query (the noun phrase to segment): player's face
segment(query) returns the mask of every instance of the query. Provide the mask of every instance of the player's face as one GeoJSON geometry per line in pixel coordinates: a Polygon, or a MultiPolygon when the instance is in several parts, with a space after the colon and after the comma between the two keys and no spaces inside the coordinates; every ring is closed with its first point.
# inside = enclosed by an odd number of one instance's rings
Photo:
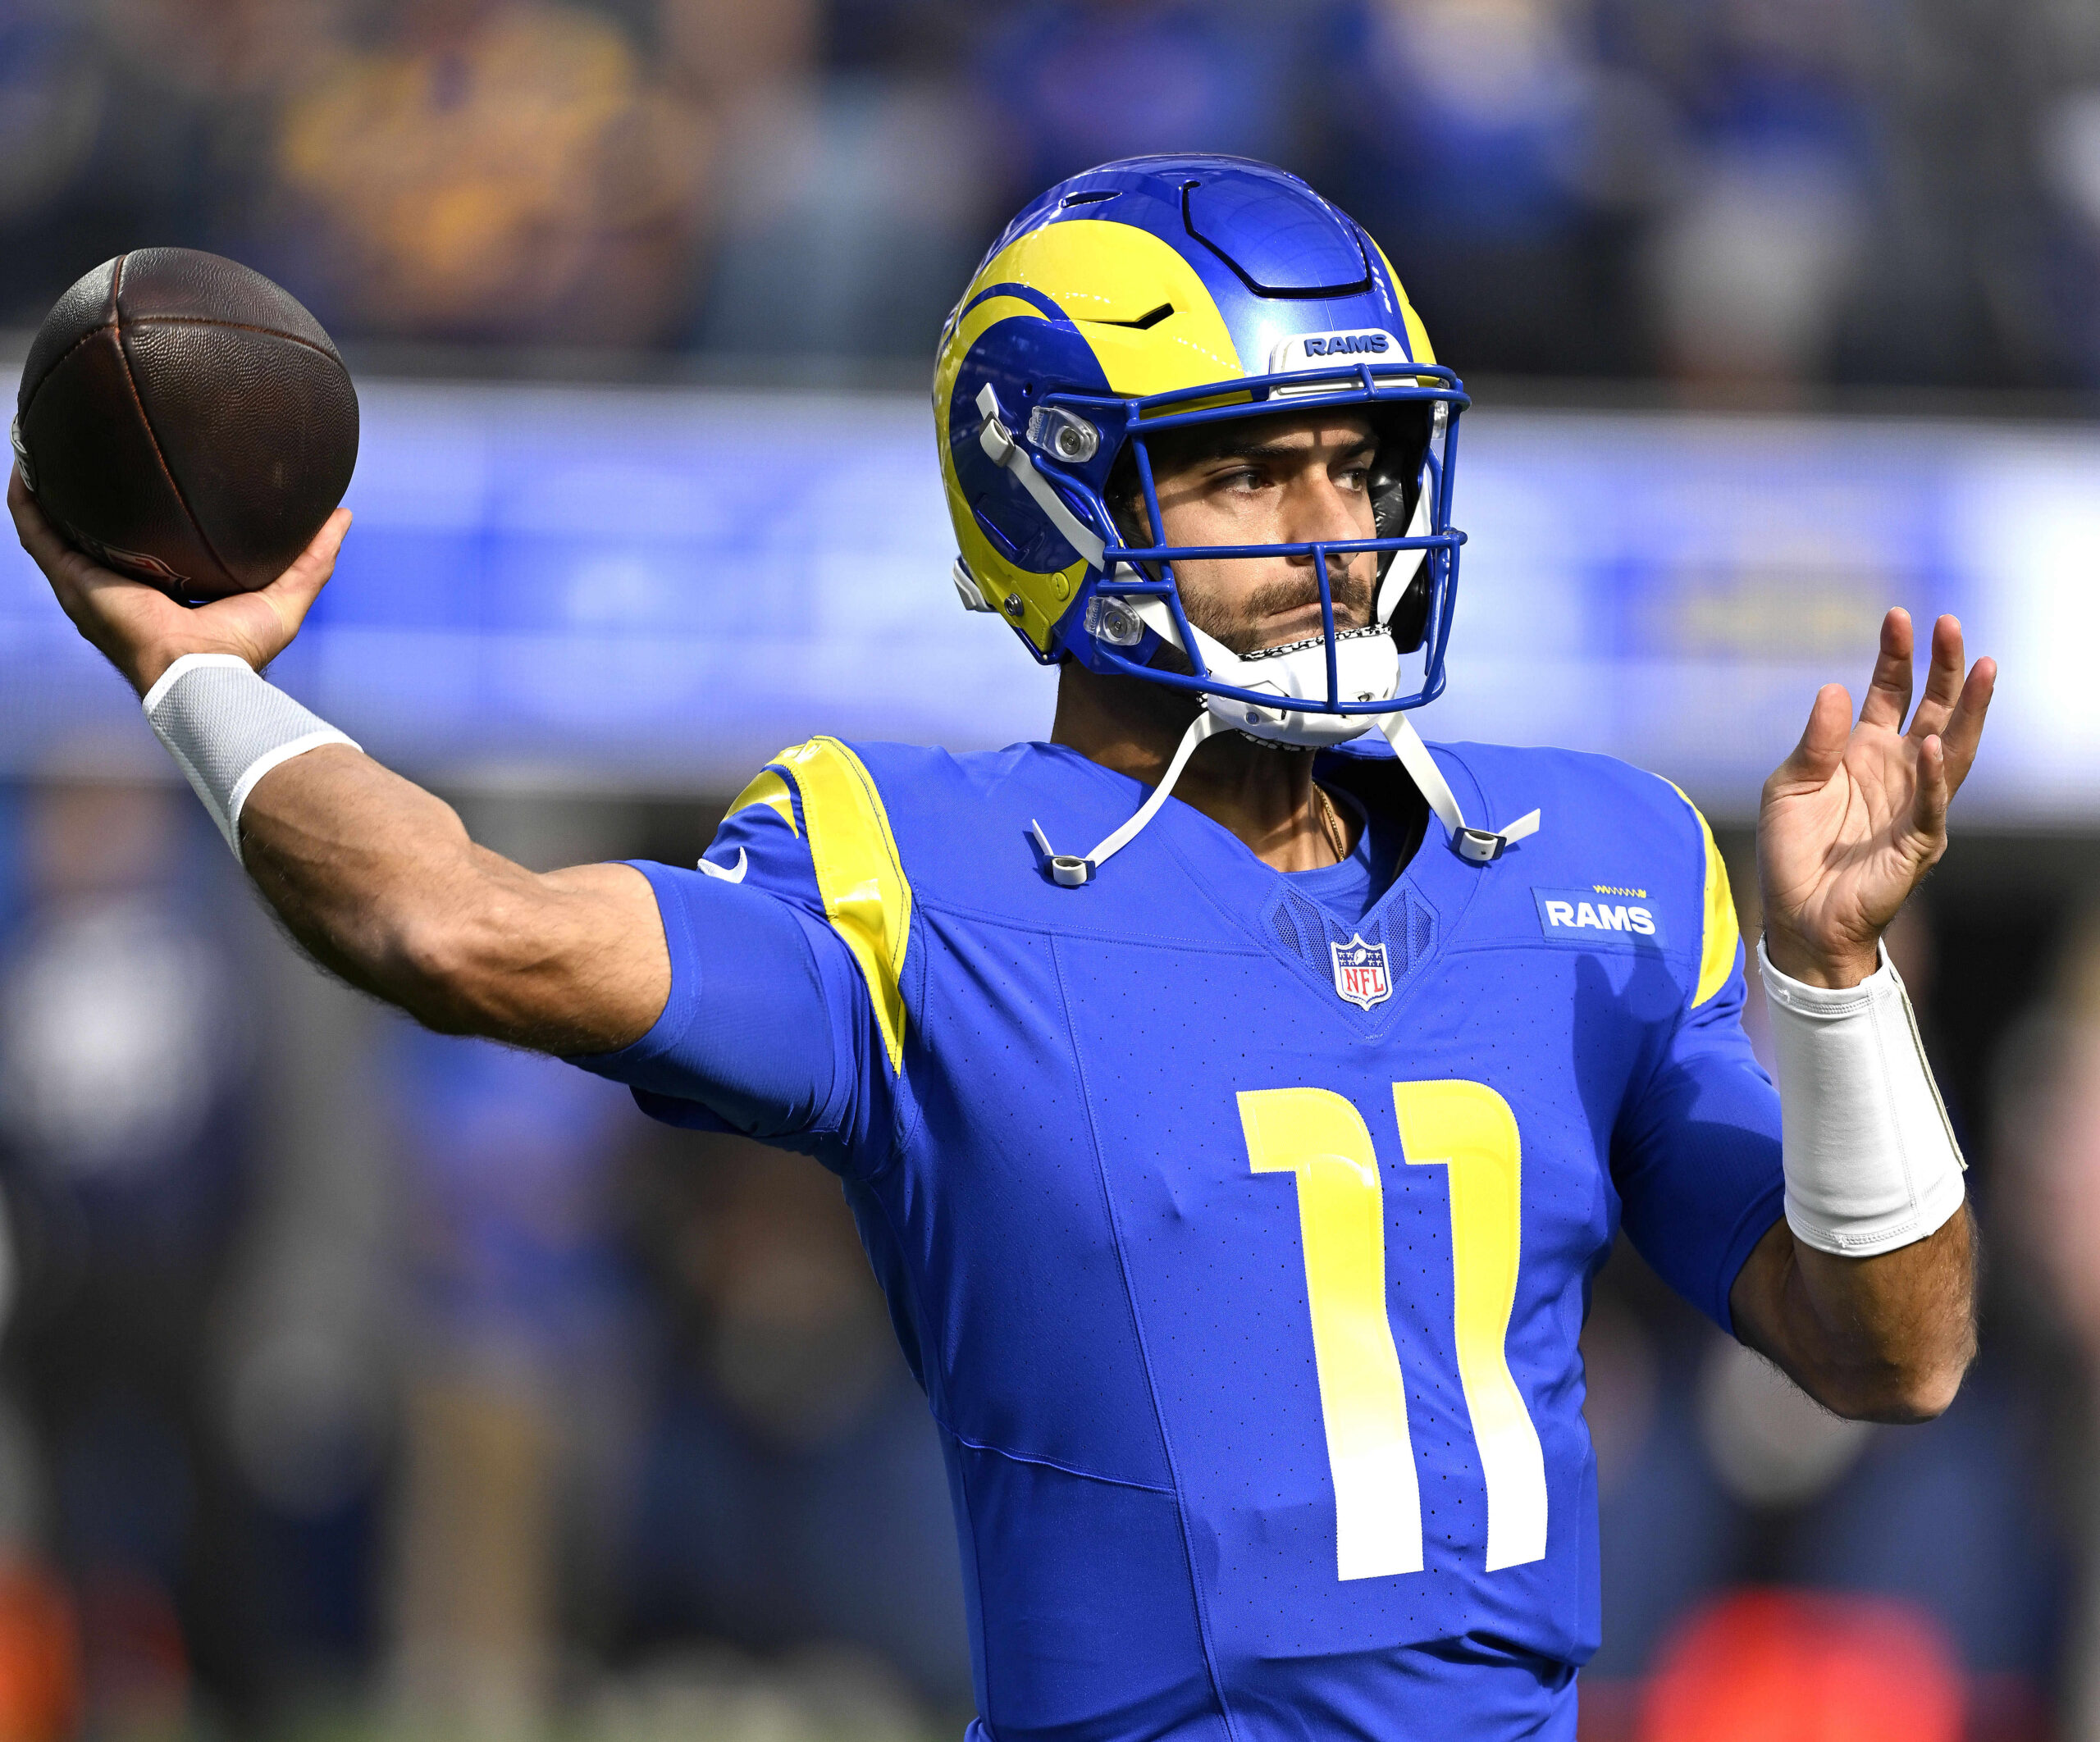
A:
{"type": "MultiPolygon", "coordinates": [[[[1368,481],[1376,448],[1367,418],[1329,412],[1210,426],[1224,433],[1180,452],[1162,442],[1155,455],[1155,481],[1166,544],[1178,545],[1252,545],[1372,538],[1376,533],[1368,481]]],[[[1173,565],[1184,606],[1193,622],[1239,654],[1307,639],[1322,632],[1317,581],[1309,556],[1178,561],[1173,565]]],[[[1372,553],[1331,555],[1327,562],[1337,628],[1360,627],[1369,622],[1377,562],[1372,553]]]]}

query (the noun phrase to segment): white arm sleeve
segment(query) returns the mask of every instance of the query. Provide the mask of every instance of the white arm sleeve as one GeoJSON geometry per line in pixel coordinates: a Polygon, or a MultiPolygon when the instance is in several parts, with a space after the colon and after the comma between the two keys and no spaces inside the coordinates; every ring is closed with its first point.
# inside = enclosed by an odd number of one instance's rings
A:
{"type": "Polygon", "coordinates": [[[307,750],[334,742],[359,749],[353,741],[264,680],[243,660],[231,654],[187,654],[174,661],[141,701],[148,721],[207,809],[238,859],[241,857],[239,827],[240,813],[254,785],[271,769],[307,750]]]}
{"type": "Polygon", "coordinates": [[[1760,973],[1768,996],[1781,1105],[1786,1218],[1797,1240],[1835,1256],[1864,1256],[1892,1250],[1929,1237],[1959,1211],[1965,1197],[1964,1161],[1924,1053],[1906,991],[1883,947],[1879,969],[1856,987],[1838,989],[1810,987],[1774,969],[1760,938],[1756,949],[1760,973]]]}

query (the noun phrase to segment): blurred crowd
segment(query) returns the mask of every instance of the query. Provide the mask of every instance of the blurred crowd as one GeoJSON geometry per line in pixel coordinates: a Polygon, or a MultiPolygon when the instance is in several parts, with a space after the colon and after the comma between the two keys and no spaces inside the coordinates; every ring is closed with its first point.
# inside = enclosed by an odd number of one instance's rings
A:
{"type": "MultiPolygon", "coordinates": [[[[180,787],[66,782],[0,792],[0,1728],[7,1742],[315,1735],[529,1742],[555,1727],[598,1742],[913,1742],[960,1733],[970,1698],[960,1589],[941,1455],[834,1180],[815,1166],[737,1142],[674,1133],[643,1120],[623,1090],[550,1060],[426,1033],[312,971],[272,932],[207,822],[180,787]]],[[[466,807],[481,839],[541,865],[637,850],[696,857],[710,819],[680,810],[651,834],[646,819],[513,799],[466,807]]]]}
{"type": "MultiPolygon", "coordinates": [[[[961,1595],[940,1452],[833,1179],[801,1157],[648,1124],[616,1088],[551,1061],[423,1033],[306,967],[272,931],[204,817],[180,787],[57,779],[0,789],[0,1730],[12,1742],[254,1736],[605,1742],[923,1742],[959,1734],[970,1702],[961,1595]]],[[[2075,872],[2050,880],[2018,845],[1908,910],[1891,936],[1968,1153],[1990,1252],[1983,1358],[1954,1408],[1929,1427],[1882,1429],[1837,1421],[1681,1303],[1623,1249],[1599,1278],[1584,1345],[1602,1506],[1605,1649],[1582,1678],[1584,1742],[1792,1742],[1807,1736],[2009,1742],[2100,1735],[2100,1489],[2093,1478],[2100,1356],[2100,914],[2075,872]]],[[[637,854],[691,861],[712,824],[706,806],[511,796],[461,800],[476,837],[532,865],[637,854]]],[[[1740,857],[1734,886],[1755,928],[1755,875],[1740,857]]]]}
{"type": "MultiPolygon", "coordinates": [[[[903,1742],[958,1735],[971,1696],[942,1461],[834,1182],[806,1161],[650,1124],[609,1084],[517,1053],[422,1034],[296,960],[184,791],[53,778],[0,789],[0,1742],[214,1735],[903,1742]]],[[[172,243],[234,254],[288,285],[344,340],[366,344],[741,359],[806,380],[925,365],[946,308],[1007,213],[1044,184],[1111,155],[1189,148],[1261,156],[1301,171],[1374,230],[1408,282],[1443,354],[1468,371],[1728,386],[2100,387],[2100,6],[2077,0],[0,0],[0,327],[29,327],[74,276],[125,248],[172,243]]],[[[1602,1504],[1605,1649],[1583,1679],[1585,1742],[1742,1742],[1810,1734],[1943,1742],[2100,1737],[2100,892],[2030,841],[1963,881],[1965,845],[1893,940],[1966,1147],[1991,1252],[1984,1360],[1953,1410],[1926,1429],[1860,1428],[1824,1415],[1675,1301],[1623,1252],[1600,1276],[1585,1345],[1602,1504]]],[[[477,839],[537,866],[637,854],[691,863],[710,832],[706,807],[510,796],[464,803],[477,839]]]]}
{"type": "Polygon", "coordinates": [[[2057,388],[2100,384],[2100,10],[2074,0],[0,0],[0,325],[29,326],[76,275],[121,249],[167,242],[232,253],[281,280],[345,339],[706,353],[820,373],[873,358],[921,363],[967,271],[1017,203],[1053,180],[1116,154],[1198,148],[1267,157],[1304,173],[1374,230],[1413,289],[1441,351],[1464,371],[1735,384],[2057,388]]]}

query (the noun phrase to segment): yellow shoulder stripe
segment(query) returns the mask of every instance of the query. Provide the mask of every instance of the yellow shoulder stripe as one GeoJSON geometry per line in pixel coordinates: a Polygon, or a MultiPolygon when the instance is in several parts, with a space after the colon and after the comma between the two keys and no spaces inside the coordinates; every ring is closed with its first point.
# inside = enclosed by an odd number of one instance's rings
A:
{"type": "Polygon", "coordinates": [[[1726,866],[1707,821],[1686,794],[1673,781],[1672,787],[1691,809],[1701,829],[1705,855],[1702,947],[1700,968],[1691,1007],[1696,1009],[1722,989],[1733,969],[1740,931],[1726,866]]]}
{"type": "Polygon", "coordinates": [[[772,764],[792,778],[801,800],[801,810],[818,887],[828,920],[854,955],[863,974],[892,1069],[901,1069],[906,1019],[901,978],[909,936],[913,899],[879,791],[869,772],[851,750],[836,739],[819,736],[783,752],[772,764]]]}
{"type": "Polygon", "coordinates": [[[724,817],[734,814],[755,804],[763,804],[773,808],[796,835],[800,836],[794,814],[792,798],[783,777],[769,767],[756,776],[730,804],[724,817]]]}

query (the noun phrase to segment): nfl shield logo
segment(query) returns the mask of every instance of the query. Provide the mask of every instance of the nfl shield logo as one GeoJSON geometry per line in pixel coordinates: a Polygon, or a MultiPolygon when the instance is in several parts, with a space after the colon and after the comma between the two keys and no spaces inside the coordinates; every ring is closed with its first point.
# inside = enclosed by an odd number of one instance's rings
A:
{"type": "Polygon", "coordinates": [[[1366,1010],[1389,997],[1391,992],[1385,944],[1367,944],[1358,933],[1345,943],[1331,942],[1335,989],[1342,998],[1366,1010]]]}

